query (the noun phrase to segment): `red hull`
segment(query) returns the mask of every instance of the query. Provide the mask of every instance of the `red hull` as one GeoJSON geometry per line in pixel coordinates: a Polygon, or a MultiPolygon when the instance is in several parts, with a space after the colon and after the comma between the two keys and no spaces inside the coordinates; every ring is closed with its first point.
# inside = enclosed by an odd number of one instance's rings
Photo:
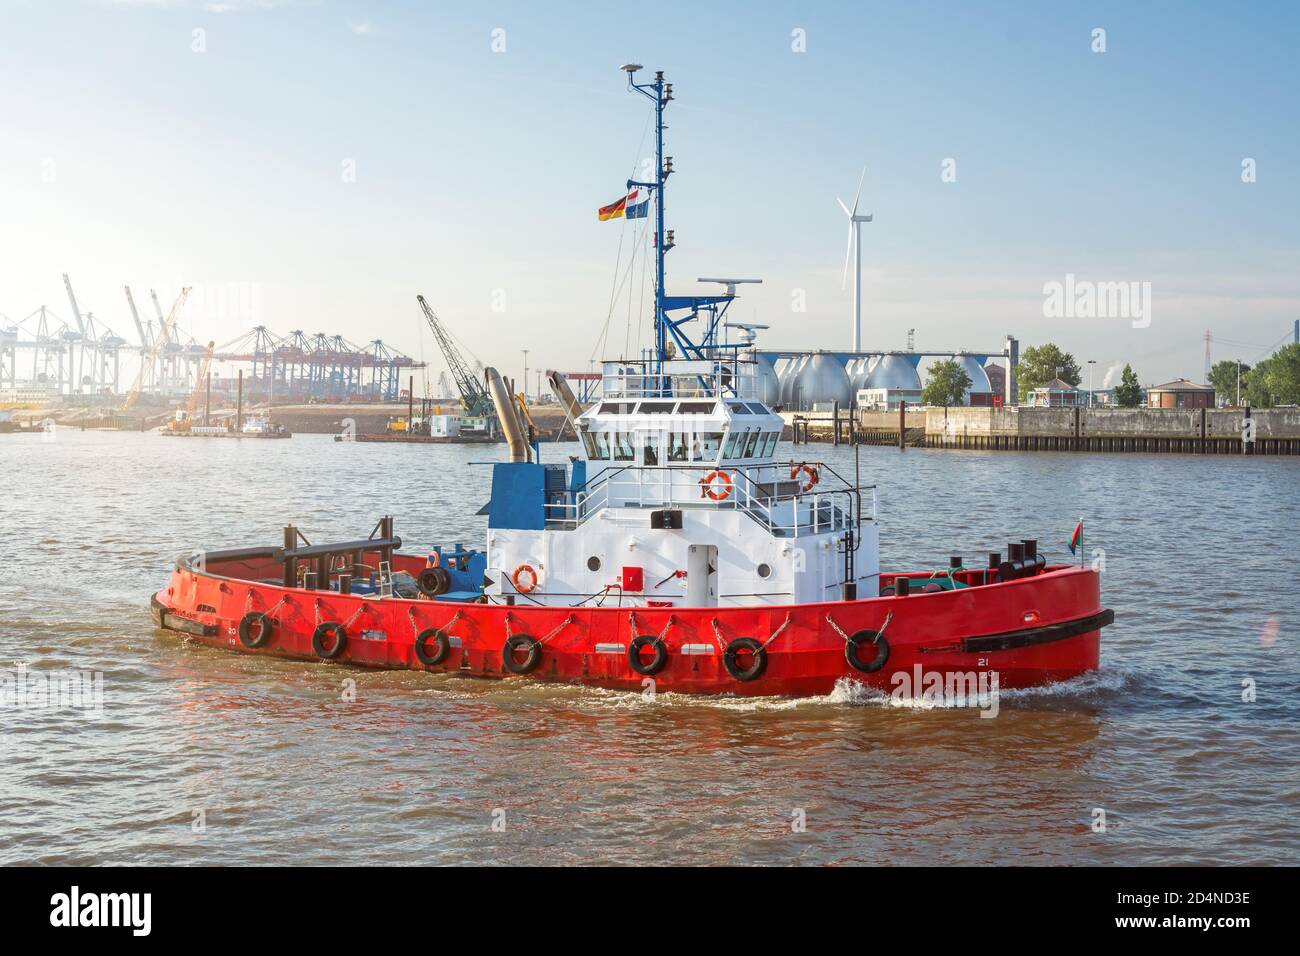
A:
{"type": "MultiPolygon", "coordinates": [[[[1027,578],[958,590],[816,604],[761,607],[649,608],[604,607],[557,608],[523,605],[458,604],[396,598],[377,599],[263,583],[280,575],[280,565],[267,557],[213,560],[203,572],[179,561],[168,585],[154,596],[154,623],[209,645],[250,653],[307,660],[322,659],[313,646],[313,633],[322,621],[342,622],[348,636],[335,662],[379,668],[432,670],[496,678],[516,676],[503,666],[503,645],[509,635],[528,634],[541,641],[540,659],[527,678],[641,691],[650,681],[632,668],[625,649],[635,635],[662,635],[668,662],[652,677],[656,691],[707,694],[814,696],[827,694],[844,678],[888,692],[916,674],[996,674],[1000,689],[1024,688],[1072,678],[1099,667],[1099,628],[1112,618],[1100,605],[1099,574],[1091,569],[1057,566],[1027,578]],[[879,630],[887,617],[888,658],[878,670],[868,673],[848,663],[845,637],[863,629],[879,630]],[[725,666],[722,648],[739,636],[766,642],[766,665],[759,677],[739,680],[725,666]],[[427,666],[416,656],[415,635],[429,628],[448,630],[451,647],[445,661],[427,666]],[[239,621],[250,612],[271,611],[272,626],[263,646],[249,648],[238,634],[239,621]]],[[[394,570],[419,571],[424,559],[395,554],[394,570]]],[[[873,658],[869,645],[859,656],[873,658]]]]}

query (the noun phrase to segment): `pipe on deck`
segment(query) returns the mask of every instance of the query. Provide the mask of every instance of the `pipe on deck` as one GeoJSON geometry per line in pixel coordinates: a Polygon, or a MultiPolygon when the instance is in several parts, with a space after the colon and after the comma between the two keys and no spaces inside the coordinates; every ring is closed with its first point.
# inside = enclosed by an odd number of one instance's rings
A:
{"type": "Polygon", "coordinates": [[[547,373],[547,379],[552,391],[559,400],[571,423],[576,427],[576,420],[583,414],[584,410],[562,373],[550,369],[547,373]]]}
{"type": "Polygon", "coordinates": [[[494,404],[497,416],[508,445],[511,462],[528,462],[531,458],[529,447],[515,411],[512,399],[500,374],[494,367],[487,367],[484,371],[486,383],[494,404]]]}

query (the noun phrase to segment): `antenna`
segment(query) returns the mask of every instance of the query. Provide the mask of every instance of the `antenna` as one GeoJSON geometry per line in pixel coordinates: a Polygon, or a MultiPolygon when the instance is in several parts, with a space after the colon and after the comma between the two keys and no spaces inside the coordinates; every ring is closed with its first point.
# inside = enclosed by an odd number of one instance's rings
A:
{"type": "Polygon", "coordinates": [[[735,286],[742,284],[761,284],[763,280],[759,279],[712,278],[706,277],[697,278],[697,282],[712,283],[719,283],[726,286],[726,291],[728,295],[734,296],[736,291],[735,286]]]}
{"type": "Polygon", "coordinates": [[[665,190],[667,181],[674,172],[672,158],[664,153],[664,109],[674,100],[673,89],[661,70],[655,71],[653,81],[639,82],[634,78],[641,64],[629,63],[620,68],[628,75],[628,89],[645,97],[655,105],[655,171],[643,180],[628,179],[627,189],[643,188],[652,193],[655,199],[653,235],[655,263],[655,340],[652,357],[648,363],[652,372],[662,372],[664,362],[675,356],[690,360],[704,360],[716,357],[715,349],[729,347],[718,340],[726,312],[735,298],[735,285],[759,280],[729,279],[712,279],[703,281],[722,282],[727,292],[695,295],[668,295],[665,286],[665,256],[675,245],[673,230],[665,228],[665,190]],[[683,326],[697,319],[705,319],[703,332],[694,340],[683,326]]]}
{"type": "Polygon", "coordinates": [[[766,324],[742,322],[727,322],[723,324],[729,328],[739,329],[743,347],[750,347],[755,343],[757,336],[757,332],[761,330],[766,330],[771,327],[766,324]]]}

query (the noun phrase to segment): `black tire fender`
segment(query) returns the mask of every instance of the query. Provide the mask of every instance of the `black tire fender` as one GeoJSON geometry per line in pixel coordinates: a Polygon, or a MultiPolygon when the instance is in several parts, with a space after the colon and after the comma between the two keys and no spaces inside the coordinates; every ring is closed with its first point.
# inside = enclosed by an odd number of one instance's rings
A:
{"type": "Polygon", "coordinates": [[[243,616],[239,622],[237,631],[240,642],[247,648],[257,648],[263,646],[271,637],[272,621],[265,612],[249,612],[243,616]],[[256,628],[256,636],[253,635],[256,628]]]}
{"type": "Polygon", "coordinates": [[[312,648],[315,655],[324,660],[332,660],[338,657],[346,647],[347,641],[347,632],[343,625],[337,622],[323,622],[316,627],[312,637],[312,648]],[[326,647],[327,640],[333,640],[332,646],[326,647]]]}
{"type": "Polygon", "coordinates": [[[440,629],[429,628],[420,632],[415,638],[414,647],[416,656],[423,665],[432,666],[442,663],[450,653],[451,647],[448,635],[440,629]],[[427,645],[431,639],[434,643],[433,653],[429,652],[427,645]]]}
{"type": "Polygon", "coordinates": [[[731,676],[740,681],[751,681],[761,677],[767,666],[767,652],[763,644],[754,638],[740,637],[733,640],[726,645],[723,656],[724,665],[731,676]],[[752,653],[753,659],[748,668],[740,668],[738,657],[741,651],[748,651],[752,653]]]}
{"type": "Polygon", "coordinates": [[[866,673],[876,672],[884,666],[890,656],[890,646],[883,633],[865,628],[854,633],[846,640],[845,655],[847,663],[856,670],[866,673]],[[871,645],[875,647],[874,658],[868,661],[863,661],[859,652],[862,645],[871,645]]]}
{"type": "Polygon", "coordinates": [[[627,656],[629,666],[637,673],[644,676],[653,676],[663,669],[668,660],[668,650],[664,641],[656,635],[641,635],[633,638],[628,647],[627,656]],[[642,662],[641,651],[646,646],[653,646],[654,656],[650,662],[642,662]]]}
{"type": "Polygon", "coordinates": [[[527,634],[515,634],[506,639],[502,651],[502,660],[504,668],[513,674],[524,675],[535,669],[541,660],[541,643],[535,638],[527,634]],[[521,662],[516,659],[515,652],[520,649],[527,649],[527,657],[521,662]]]}

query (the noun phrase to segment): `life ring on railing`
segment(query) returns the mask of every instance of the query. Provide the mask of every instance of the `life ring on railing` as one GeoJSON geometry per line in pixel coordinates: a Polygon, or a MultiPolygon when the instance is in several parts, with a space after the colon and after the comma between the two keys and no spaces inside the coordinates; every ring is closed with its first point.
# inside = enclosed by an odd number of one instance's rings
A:
{"type": "Polygon", "coordinates": [[[529,563],[523,563],[514,570],[511,576],[511,582],[517,591],[525,594],[530,593],[536,589],[539,583],[539,577],[537,571],[529,563]],[[526,584],[522,579],[526,575],[528,579],[526,584]]]}
{"type": "Polygon", "coordinates": [[[440,558],[438,553],[434,552],[429,554],[426,563],[426,568],[436,568],[440,566],[440,558]]]}
{"type": "Polygon", "coordinates": [[[732,489],[732,479],[729,473],[720,469],[715,469],[699,481],[702,488],[702,497],[707,497],[714,501],[721,501],[726,499],[730,496],[732,489]],[[714,482],[719,479],[723,482],[721,488],[716,488],[714,482]]]}
{"type": "Polygon", "coordinates": [[[256,648],[262,646],[271,637],[272,621],[265,612],[249,612],[242,617],[238,625],[238,636],[242,644],[249,648],[256,648]]]}
{"type": "Polygon", "coordinates": [[[809,465],[805,462],[793,467],[790,473],[790,478],[795,479],[802,473],[807,476],[806,480],[801,483],[800,488],[801,492],[805,493],[809,492],[816,486],[819,481],[819,473],[816,467],[809,465]]]}

